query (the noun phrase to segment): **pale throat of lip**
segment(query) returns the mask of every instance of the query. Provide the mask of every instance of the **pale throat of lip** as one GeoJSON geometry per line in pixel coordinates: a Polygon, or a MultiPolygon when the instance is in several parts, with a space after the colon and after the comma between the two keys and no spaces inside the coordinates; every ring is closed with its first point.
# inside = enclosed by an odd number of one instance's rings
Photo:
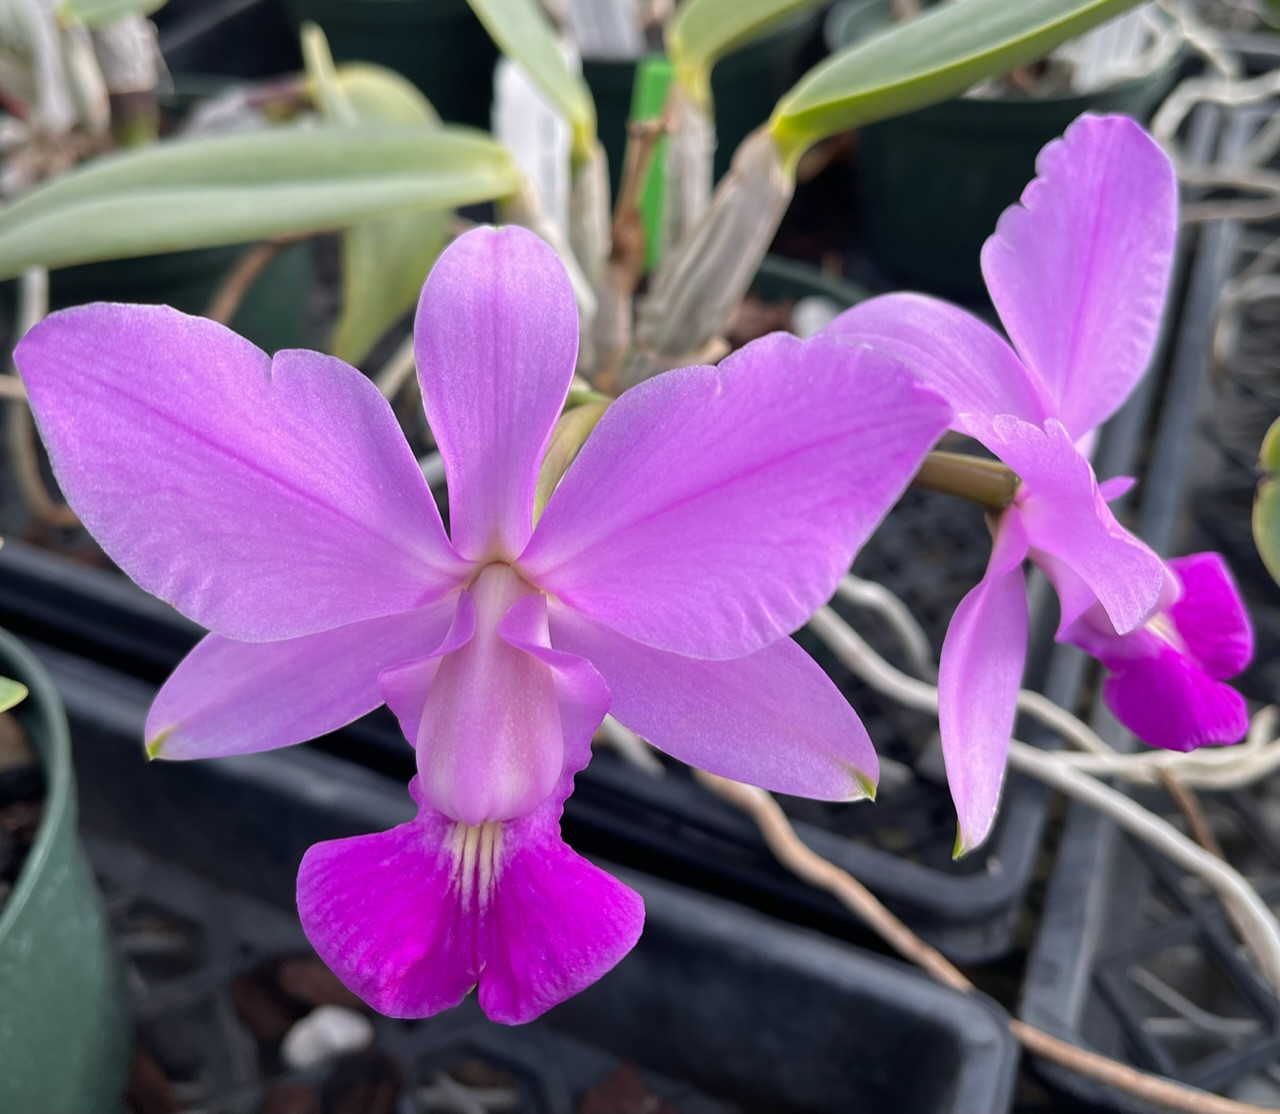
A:
{"type": "Polygon", "coordinates": [[[1167,613],[1160,612],[1146,622],[1146,629],[1164,642],[1181,651],[1186,649],[1183,641],[1172,619],[1167,613]]]}
{"type": "Polygon", "coordinates": [[[455,824],[446,846],[452,862],[451,876],[456,891],[463,905],[468,906],[477,901],[483,909],[496,887],[500,870],[503,838],[503,824],[499,822],[485,822],[478,825],[455,824]]]}

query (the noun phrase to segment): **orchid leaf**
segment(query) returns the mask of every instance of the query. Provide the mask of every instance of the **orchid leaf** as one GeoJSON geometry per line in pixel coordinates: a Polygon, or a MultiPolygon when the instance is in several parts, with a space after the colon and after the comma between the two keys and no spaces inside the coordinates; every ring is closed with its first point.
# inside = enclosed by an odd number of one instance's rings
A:
{"type": "Polygon", "coordinates": [[[58,9],[58,15],[70,17],[89,29],[101,28],[133,15],[147,16],[161,8],[167,0],[63,0],[58,9]]]}
{"type": "Polygon", "coordinates": [[[389,216],[450,208],[507,196],[516,190],[517,172],[504,149],[486,135],[463,128],[362,124],[286,128],[167,141],[104,157],[52,180],[0,210],[0,279],[37,265],[52,267],[322,231],[389,216]]]}
{"type": "Polygon", "coordinates": [[[570,67],[562,51],[555,31],[537,0],[469,0],[471,7],[505,55],[522,68],[531,82],[567,120],[572,131],[574,159],[589,159],[596,134],[595,106],[588,88],[581,74],[570,67]]]}
{"type": "Polygon", "coordinates": [[[0,677],[0,712],[5,712],[11,709],[27,697],[29,691],[26,686],[15,680],[5,677],[0,677]]]}
{"type": "Polygon", "coordinates": [[[685,0],[677,8],[665,30],[665,47],[677,80],[697,103],[707,105],[710,99],[710,71],[720,58],[764,34],[789,17],[819,6],[822,0],[685,0]]]}
{"type": "Polygon", "coordinates": [[[1270,427],[1263,441],[1258,463],[1265,474],[1258,487],[1253,508],[1252,526],[1255,543],[1266,568],[1274,580],[1280,583],[1280,418],[1270,427]]]}
{"type": "MultiPolygon", "coordinates": [[[[342,236],[342,310],[327,347],[331,354],[358,366],[389,327],[412,307],[431,266],[445,244],[452,210],[447,208],[399,215],[353,225],[342,236]]],[[[335,67],[322,32],[313,25],[305,25],[302,34],[303,54],[313,95],[326,118],[335,123],[378,122],[438,128],[438,114],[416,86],[394,71],[368,64],[335,67]]]]}
{"type": "Polygon", "coordinates": [[[779,103],[768,126],[786,163],[792,166],[805,149],[830,135],[944,100],[985,78],[1001,75],[1044,56],[1061,43],[1136,5],[1135,0],[955,0],[850,45],[810,71],[779,103]]]}

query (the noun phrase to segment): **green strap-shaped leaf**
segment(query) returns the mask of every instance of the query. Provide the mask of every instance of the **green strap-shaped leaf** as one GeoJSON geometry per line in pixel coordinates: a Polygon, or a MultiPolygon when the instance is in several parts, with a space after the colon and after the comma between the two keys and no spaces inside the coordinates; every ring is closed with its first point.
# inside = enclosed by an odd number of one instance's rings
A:
{"type": "Polygon", "coordinates": [[[163,6],[166,0],[62,0],[57,12],[77,21],[90,29],[100,28],[132,15],[149,15],[163,6]]]}
{"type": "Polygon", "coordinates": [[[1139,0],[954,0],[843,49],[809,72],[778,104],[769,126],[785,162],[791,166],[809,146],[830,135],[931,104],[960,92],[984,78],[1000,75],[1040,58],[1065,41],[1135,5],[1139,0]]]}
{"type": "MultiPolygon", "coordinates": [[[[357,366],[391,325],[412,307],[428,271],[445,244],[452,210],[444,209],[404,214],[358,224],[345,230],[342,237],[342,310],[327,348],[334,355],[357,366]]],[[[334,122],[364,121],[439,127],[439,117],[430,103],[414,85],[399,74],[379,66],[358,64],[334,67],[328,45],[319,27],[304,25],[302,32],[302,47],[311,92],[325,117],[334,122]]]]}
{"type": "Polygon", "coordinates": [[[698,104],[707,105],[710,100],[710,71],[721,57],[766,33],[791,16],[818,6],[824,0],[683,0],[665,29],[664,38],[667,54],[675,70],[675,78],[698,104]]]}
{"type": "Polygon", "coordinates": [[[290,127],[164,142],[99,159],[49,182],[0,210],[0,278],[8,278],[35,264],[52,267],[340,228],[362,221],[399,214],[449,208],[504,197],[516,191],[517,173],[506,151],[487,135],[464,128],[357,124],[344,126],[290,127]]]}
{"type": "Polygon", "coordinates": [[[1280,418],[1270,426],[1264,439],[1259,458],[1259,464],[1265,475],[1258,487],[1253,510],[1252,526],[1255,543],[1265,565],[1273,579],[1280,583],[1280,418]]]}
{"type": "Polygon", "coordinates": [[[571,125],[574,160],[589,159],[596,134],[596,119],[594,102],[582,75],[570,68],[562,52],[554,30],[538,0],[469,0],[471,7],[505,55],[520,65],[532,82],[571,125]]]}
{"type": "Polygon", "coordinates": [[[5,677],[0,677],[0,712],[8,711],[27,697],[28,691],[26,686],[15,680],[5,677]]]}

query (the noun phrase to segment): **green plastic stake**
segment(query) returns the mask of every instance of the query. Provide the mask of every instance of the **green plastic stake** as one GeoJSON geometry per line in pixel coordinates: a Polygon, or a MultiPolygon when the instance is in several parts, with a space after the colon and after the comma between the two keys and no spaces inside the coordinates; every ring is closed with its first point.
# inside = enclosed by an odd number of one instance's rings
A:
{"type": "MultiPolygon", "coordinates": [[[[667,142],[665,136],[656,145],[644,185],[641,190],[638,203],[645,235],[646,250],[645,263],[647,270],[652,271],[659,261],[665,196],[665,158],[667,142]]],[[[672,64],[663,55],[651,55],[642,59],[637,67],[630,114],[631,121],[644,122],[658,119],[662,114],[673,73],[672,64]]]]}

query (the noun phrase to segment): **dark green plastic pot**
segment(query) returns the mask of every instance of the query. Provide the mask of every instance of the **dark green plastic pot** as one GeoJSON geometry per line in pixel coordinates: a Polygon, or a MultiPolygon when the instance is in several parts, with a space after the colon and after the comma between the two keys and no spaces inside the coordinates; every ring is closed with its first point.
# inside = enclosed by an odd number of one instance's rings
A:
{"type": "Polygon", "coordinates": [[[17,678],[30,689],[30,696],[14,710],[44,764],[47,787],[43,814],[33,845],[0,916],[0,1111],[16,1114],[116,1114],[121,1108],[133,1035],[124,1000],[122,981],[91,872],[77,839],[77,802],[67,723],[58,694],[41,666],[9,634],[0,631],[0,674],[17,678]]]}
{"type": "MultiPolygon", "coordinates": [[[[863,128],[860,155],[860,221],[865,243],[878,264],[897,282],[966,299],[984,294],[978,255],[1002,211],[1017,200],[1033,175],[1036,153],[1083,113],[1121,113],[1146,123],[1175,80],[1179,62],[1176,58],[1156,72],[1095,93],[1042,98],[996,99],[957,98],[863,128]]],[[[848,45],[887,25],[890,0],[850,0],[831,9],[826,35],[833,50],[848,45]]]]}
{"type": "Polygon", "coordinates": [[[779,300],[797,301],[802,298],[817,296],[828,298],[842,310],[870,297],[870,293],[856,284],[842,278],[825,275],[811,264],[777,255],[768,255],[763,260],[751,285],[751,292],[766,301],[779,300]]]}
{"type": "MultiPolygon", "coordinates": [[[[726,56],[712,70],[712,90],[716,123],[717,145],[714,166],[717,180],[727,169],[735,151],[747,134],[767,121],[777,102],[799,76],[800,53],[818,29],[819,13],[809,12],[792,19],[772,33],[726,56]]],[[[596,104],[599,137],[608,157],[611,181],[615,194],[620,177],[626,142],[626,125],[630,112],[637,63],[633,61],[583,59],[583,73],[596,104]]]]}
{"type": "Polygon", "coordinates": [[[326,34],[335,62],[362,61],[380,64],[403,74],[422,90],[443,120],[489,129],[493,71],[499,51],[465,0],[286,0],[296,25],[308,20],[319,25],[326,34]]]}

